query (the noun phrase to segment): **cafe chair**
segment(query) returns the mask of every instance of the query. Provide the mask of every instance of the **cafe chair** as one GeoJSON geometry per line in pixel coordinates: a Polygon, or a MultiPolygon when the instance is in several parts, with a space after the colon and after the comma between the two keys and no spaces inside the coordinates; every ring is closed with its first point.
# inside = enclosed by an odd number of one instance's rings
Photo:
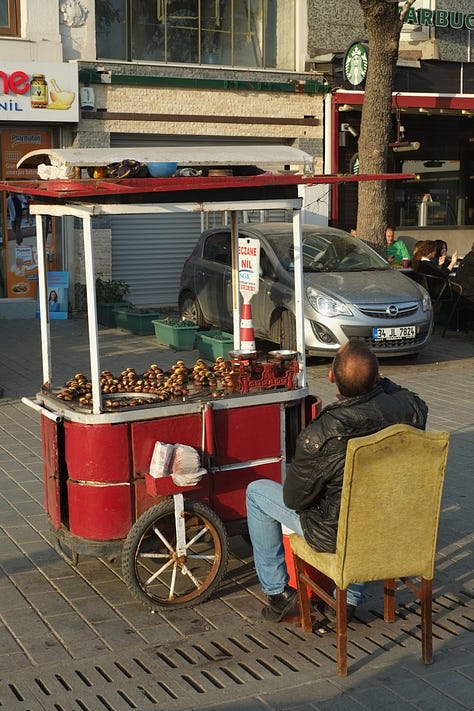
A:
{"type": "Polygon", "coordinates": [[[435,321],[441,326],[442,330],[441,335],[445,337],[447,330],[454,324],[454,329],[459,330],[459,316],[461,308],[462,287],[451,278],[444,278],[429,274],[413,271],[406,275],[421,285],[428,291],[432,304],[435,321]]]}
{"type": "Polygon", "coordinates": [[[301,626],[304,631],[312,631],[309,595],[310,590],[334,610],[336,615],[337,666],[339,676],[347,676],[347,601],[346,591],[348,584],[384,580],[384,621],[393,622],[395,618],[395,579],[401,579],[421,603],[422,660],[426,664],[432,663],[432,584],[440,508],[449,441],[448,432],[422,431],[410,426],[396,424],[374,434],[348,440],[335,554],[317,552],[297,533],[290,535],[297,584],[301,626]],[[305,573],[305,563],[335,582],[335,597],[305,573]],[[416,582],[410,578],[422,578],[416,582]]]}

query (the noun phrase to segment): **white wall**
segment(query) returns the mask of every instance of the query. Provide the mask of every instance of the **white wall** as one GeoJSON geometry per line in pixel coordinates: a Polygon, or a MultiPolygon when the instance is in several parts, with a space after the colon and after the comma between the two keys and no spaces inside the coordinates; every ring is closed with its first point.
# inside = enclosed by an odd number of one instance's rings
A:
{"type": "Polygon", "coordinates": [[[19,61],[24,62],[36,61],[41,62],[59,62],[63,61],[61,38],[59,30],[59,12],[57,0],[21,0],[21,37],[0,37],[0,60],[11,62],[19,61]]]}

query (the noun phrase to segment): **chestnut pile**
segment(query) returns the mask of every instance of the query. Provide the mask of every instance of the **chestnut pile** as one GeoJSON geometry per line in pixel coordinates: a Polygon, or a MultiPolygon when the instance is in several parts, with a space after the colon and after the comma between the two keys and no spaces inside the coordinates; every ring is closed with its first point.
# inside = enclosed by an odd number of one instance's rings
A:
{"type": "MultiPolygon", "coordinates": [[[[104,408],[132,407],[165,401],[177,397],[183,397],[189,394],[189,386],[200,387],[205,386],[213,389],[212,396],[224,394],[218,390],[220,384],[224,388],[233,388],[232,376],[233,372],[223,358],[219,356],[212,366],[207,364],[199,358],[191,368],[186,367],[184,361],[179,360],[166,372],[153,363],[143,374],[139,374],[132,368],[127,368],[117,377],[109,370],[102,371],[100,377],[100,388],[104,396],[110,395],[114,397],[104,398],[104,408]],[[126,393],[128,397],[120,398],[120,393],[126,393]],[[137,394],[137,397],[130,398],[129,394],[137,394]]],[[[65,382],[65,386],[57,395],[58,399],[88,407],[92,407],[92,383],[84,374],[78,373],[65,382]]]]}

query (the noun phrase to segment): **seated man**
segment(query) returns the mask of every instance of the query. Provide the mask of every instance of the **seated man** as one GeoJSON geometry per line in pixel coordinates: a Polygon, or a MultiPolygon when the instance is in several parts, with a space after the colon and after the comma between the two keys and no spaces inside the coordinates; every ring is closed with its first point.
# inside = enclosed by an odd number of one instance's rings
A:
{"type": "MultiPolygon", "coordinates": [[[[282,525],[302,535],[316,551],[335,552],[341,492],[347,443],[350,438],[374,433],[392,424],[401,423],[425,429],[428,407],[417,395],[380,376],[376,357],[365,344],[354,341],[343,346],[336,354],[329,375],[330,382],[335,383],[339,390],[338,401],[325,407],[317,418],[298,435],[294,459],[289,468],[284,485],[266,479],[251,482],[247,489],[247,506],[248,528],[253,547],[255,568],[263,591],[269,603],[261,612],[266,619],[278,622],[286,616],[295,604],[297,592],[288,585],[289,578],[285,560],[282,535],[282,525]]],[[[349,585],[347,590],[348,618],[352,619],[356,607],[363,599],[364,584],[349,585]]]]}
{"type": "Polygon", "coordinates": [[[395,238],[393,227],[387,227],[385,232],[387,261],[393,266],[400,265],[403,259],[410,259],[410,255],[408,249],[403,241],[395,238]]]}
{"type": "Polygon", "coordinates": [[[456,270],[453,280],[462,287],[462,294],[464,298],[473,302],[474,302],[474,242],[470,250],[463,258],[456,270]]]}
{"type": "Polygon", "coordinates": [[[462,294],[460,302],[460,312],[459,327],[467,332],[474,328],[474,243],[470,251],[465,255],[457,268],[453,281],[462,287],[462,294]]]}

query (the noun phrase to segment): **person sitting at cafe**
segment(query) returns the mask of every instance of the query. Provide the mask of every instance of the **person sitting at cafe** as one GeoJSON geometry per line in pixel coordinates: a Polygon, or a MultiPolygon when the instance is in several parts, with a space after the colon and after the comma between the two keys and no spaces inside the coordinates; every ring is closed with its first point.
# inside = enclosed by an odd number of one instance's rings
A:
{"type": "Polygon", "coordinates": [[[403,259],[410,259],[410,255],[407,247],[403,241],[399,239],[395,239],[394,231],[392,227],[388,226],[385,233],[387,261],[393,266],[400,266],[403,259]]]}
{"type": "Polygon", "coordinates": [[[435,254],[431,261],[437,267],[444,272],[448,269],[449,259],[447,255],[448,250],[447,243],[443,240],[435,240],[436,249],[435,254]]]}
{"type": "MultiPolygon", "coordinates": [[[[379,375],[378,359],[365,343],[350,341],[336,352],[328,379],[338,387],[338,399],[325,407],[317,417],[298,435],[295,454],[283,484],[267,479],[252,481],[247,488],[247,519],[257,575],[267,602],[262,611],[262,616],[269,621],[278,622],[288,615],[296,601],[297,591],[288,584],[289,579],[282,538],[282,525],[299,534],[318,552],[335,552],[340,502],[347,445],[349,438],[376,432],[392,424],[403,423],[421,429],[425,429],[428,407],[418,395],[379,375]]],[[[363,600],[364,584],[352,584],[347,587],[347,620],[352,620],[357,605],[363,600]]],[[[323,614],[332,616],[329,608],[323,614]]],[[[327,619],[328,626],[332,627],[331,620],[327,619]]]]}
{"type": "Polygon", "coordinates": [[[459,328],[468,332],[474,329],[474,242],[471,249],[463,258],[460,262],[459,266],[453,279],[462,289],[460,305],[460,313],[459,328]]]}
{"type": "Polygon", "coordinates": [[[436,243],[432,240],[424,240],[419,246],[413,256],[412,261],[412,267],[420,273],[445,279],[449,277],[453,269],[457,262],[457,251],[454,252],[447,266],[442,269],[434,264],[433,262],[436,252],[436,243]]]}
{"type": "Polygon", "coordinates": [[[454,277],[454,281],[462,287],[462,294],[463,298],[470,301],[474,306],[474,242],[470,250],[462,259],[454,277]]]}

